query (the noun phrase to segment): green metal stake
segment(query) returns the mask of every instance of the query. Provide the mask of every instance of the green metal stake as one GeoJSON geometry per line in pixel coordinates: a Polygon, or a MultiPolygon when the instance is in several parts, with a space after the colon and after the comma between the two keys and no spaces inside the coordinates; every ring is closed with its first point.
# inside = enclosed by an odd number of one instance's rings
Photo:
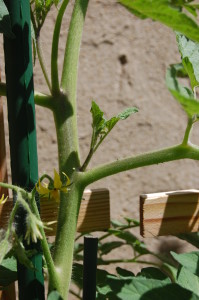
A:
{"type": "MultiPolygon", "coordinates": [[[[31,38],[30,15],[30,5],[29,0],[5,0],[9,12],[13,31],[15,38],[11,39],[4,36],[5,68],[6,73],[7,95],[8,111],[9,133],[11,159],[12,183],[30,190],[35,184],[38,178],[38,167],[37,154],[36,135],[35,120],[34,101],[33,78],[32,59],[31,38]]],[[[42,256],[39,252],[30,259],[35,267],[36,270],[28,269],[18,263],[19,297],[20,300],[44,300],[44,282],[42,270],[42,256]]],[[[17,222],[19,225],[17,229],[19,234],[23,235],[25,226],[25,213],[22,209],[18,216],[17,222]]],[[[39,245],[32,244],[31,249],[38,249],[39,245]]]]}

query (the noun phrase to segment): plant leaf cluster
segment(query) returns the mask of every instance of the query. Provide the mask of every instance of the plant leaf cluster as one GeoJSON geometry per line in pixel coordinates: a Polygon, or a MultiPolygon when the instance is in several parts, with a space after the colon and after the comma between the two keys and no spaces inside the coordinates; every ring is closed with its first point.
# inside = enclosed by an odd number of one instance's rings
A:
{"type": "MultiPolygon", "coordinates": [[[[143,19],[150,18],[154,21],[158,21],[178,32],[177,37],[178,46],[182,57],[182,64],[174,65],[167,70],[167,86],[174,97],[182,106],[190,119],[197,120],[199,112],[199,106],[196,96],[195,89],[198,85],[199,79],[198,64],[198,57],[199,27],[194,19],[197,15],[199,6],[188,0],[120,0],[119,2],[135,15],[143,19]],[[190,77],[191,88],[182,86],[177,78],[186,76],[190,77]]],[[[98,279],[97,294],[97,299],[133,299],[160,299],[199,299],[198,273],[197,269],[198,261],[198,254],[194,253],[183,255],[172,253],[173,257],[179,264],[178,270],[166,260],[169,277],[156,268],[145,268],[136,276],[130,271],[120,268],[116,269],[117,275],[110,274],[106,271],[98,270],[97,275],[98,279]]],[[[138,226],[139,222],[126,218],[125,223],[112,221],[113,227],[100,238],[98,264],[105,265],[112,263],[116,260],[108,260],[105,256],[116,249],[124,246],[129,246],[133,253],[129,260],[125,258],[125,262],[132,263],[139,262],[140,257],[148,254],[160,257],[159,255],[153,254],[139,238],[129,230],[138,226]],[[106,237],[113,237],[113,241],[107,241],[106,237]]],[[[92,119],[92,134],[90,152],[81,170],[84,171],[94,153],[119,120],[124,120],[137,111],[136,107],[129,108],[108,120],[104,119],[104,114],[94,100],[91,107],[92,119]]],[[[0,284],[3,286],[7,285],[5,272],[11,272],[10,278],[16,278],[15,259],[11,265],[11,256],[7,257],[7,249],[11,249],[14,256],[27,267],[31,267],[28,257],[31,253],[26,252],[20,238],[13,234],[11,220],[9,226],[9,230],[4,235],[0,243],[1,252],[0,257],[0,265],[3,269],[4,279],[0,284]],[[12,240],[14,235],[14,245],[12,240]]],[[[78,60],[78,56],[81,34],[77,37],[78,30],[74,32],[75,28],[82,29],[83,23],[79,22],[77,11],[72,16],[72,24],[66,49],[66,60],[64,59],[64,70],[69,70],[70,75],[74,72],[72,80],[72,88],[68,94],[75,94],[76,82],[76,63],[71,65],[69,63],[78,60]],[[75,37],[78,41],[73,48],[70,43],[75,41],[71,36],[75,37]],[[67,51],[71,52],[69,56],[67,51]]],[[[50,8],[58,5],[59,0],[31,0],[32,15],[33,38],[39,50],[38,40],[40,32],[50,8]]],[[[38,237],[43,237],[40,230],[44,228],[38,223],[37,214],[31,205],[32,200],[28,204],[25,197],[21,197],[21,201],[29,216],[34,213],[35,218],[29,218],[29,239],[34,236],[36,230],[38,234],[33,240],[37,241],[38,237]],[[32,230],[34,224],[35,230],[32,230]]],[[[4,2],[0,0],[0,32],[12,37],[11,27],[8,12],[4,2]]],[[[54,57],[52,54],[52,62],[55,58],[54,74],[58,75],[57,63],[58,43],[62,19],[65,9],[63,5],[61,12],[58,17],[57,29],[54,38],[54,57]]],[[[74,267],[74,277],[81,287],[82,266],[77,263],[74,267]]],[[[81,243],[75,249],[75,256],[78,261],[82,259],[81,251],[83,247],[81,243]]],[[[60,294],[56,291],[52,291],[47,299],[61,299],[60,294]]],[[[75,221],[64,234],[69,242],[74,240],[74,236],[69,240],[71,228],[75,225],[75,221]]],[[[85,15],[87,4],[83,7],[83,1],[79,16],[85,15]]],[[[67,71],[61,84],[62,87],[69,77],[67,71]]],[[[53,262],[48,269],[52,272],[56,273],[53,262]]],[[[63,263],[67,252],[59,254],[63,263]]],[[[77,211],[73,210],[71,214],[66,210],[70,216],[77,215],[77,211]]],[[[57,84],[57,94],[65,91],[60,89],[57,84]]],[[[192,243],[198,243],[197,238],[192,237],[192,243]]],[[[58,246],[53,249],[61,249],[67,243],[58,246]]],[[[161,268],[166,266],[164,257],[161,257],[163,264],[161,268]]],[[[64,104],[60,111],[64,113],[64,104]]],[[[78,180],[74,185],[74,191],[77,185],[78,180]]],[[[43,65],[43,72],[45,77],[45,69],[43,65]]],[[[61,201],[62,208],[64,203],[66,201],[61,201]]],[[[66,213],[65,220],[69,219],[66,213]]],[[[71,242],[70,249],[74,248],[71,242]]],[[[58,138],[61,131],[59,127],[58,138]]],[[[66,154],[60,156],[66,158],[66,154]]],[[[63,168],[63,162],[59,165],[63,168]]],[[[77,0],[76,5],[81,3],[77,0]]],[[[56,77],[51,76],[54,81],[56,77]]],[[[70,199],[76,201],[75,197],[70,199]]],[[[64,168],[67,166],[64,161],[64,168]]],[[[79,165],[74,170],[79,169],[79,165]]],[[[47,254],[47,249],[43,247],[47,254]]],[[[62,242],[61,238],[57,240],[62,242]]],[[[138,164],[136,167],[142,166],[138,164]]],[[[122,262],[119,258],[118,262],[122,262]]]]}
{"type": "Polygon", "coordinates": [[[194,98],[194,94],[193,93],[188,87],[184,87],[178,82],[176,74],[178,74],[177,73],[174,66],[169,66],[171,67],[167,69],[166,78],[166,83],[169,90],[173,96],[182,106],[187,115],[192,118],[194,115],[199,114],[199,102],[194,98]]]}
{"type": "MultiPolygon", "coordinates": [[[[133,219],[128,218],[124,218],[124,222],[115,220],[111,221],[112,227],[99,239],[98,256],[98,265],[108,265],[106,264],[125,262],[121,259],[108,260],[103,258],[112,251],[125,245],[129,245],[134,251],[134,259],[125,260],[129,263],[139,263],[142,256],[149,254],[159,259],[161,262],[154,267],[151,260],[151,266],[143,268],[137,275],[127,269],[116,267],[116,276],[104,270],[97,269],[97,300],[103,300],[108,299],[112,300],[119,299],[124,300],[135,299],[139,300],[170,299],[175,300],[184,299],[199,300],[199,272],[198,268],[199,258],[199,251],[180,254],[173,252],[171,254],[174,260],[167,254],[163,256],[157,253],[152,253],[129,229],[139,227],[139,222],[133,219]],[[106,240],[111,236],[111,242],[106,240]]],[[[74,282],[81,291],[83,287],[83,264],[75,262],[73,266],[73,273],[72,278],[74,282]]],[[[83,244],[77,242],[76,247],[76,254],[83,250],[83,244]]],[[[83,256],[75,255],[75,259],[79,261],[83,260],[83,256]]],[[[191,244],[197,245],[195,242],[198,237],[194,237],[194,243],[190,240],[191,244]]],[[[186,235],[181,237],[180,238],[186,238],[186,235]]]]}
{"type": "Polygon", "coordinates": [[[14,34],[12,33],[11,24],[9,13],[5,4],[3,0],[0,0],[0,33],[2,33],[6,35],[6,36],[10,38],[14,38],[14,34]]]}
{"type": "Polygon", "coordinates": [[[31,13],[32,13],[31,17],[34,30],[34,35],[37,37],[39,34],[41,29],[52,6],[54,5],[57,7],[60,1],[61,0],[32,0],[30,1],[31,7],[31,13]]]}
{"type": "Polygon", "coordinates": [[[3,260],[0,265],[0,289],[2,289],[6,287],[12,283],[13,282],[17,280],[17,263],[15,258],[13,257],[8,257],[3,260]]]}
{"type": "Polygon", "coordinates": [[[199,43],[193,41],[188,39],[188,38],[181,34],[177,33],[176,35],[179,51],[181,55],[182,61],[183,66],[189,77],[192,90],[199,85],[199,71],[198,67],[199,59],[199,43]]]}
{"type": "Polygon", "coordinates": [[[176,36],[180,53],[182,58],[182,64],[172,65],[167,69],[166,78],[166,84],[169,90],[173,96],[182,106],[188,117],[195,121],[198,119],[199,109],[199,102],[196,96],[196,89],[199,84],[199,73],[198,69],[199,59],[199,43],[190,40],[181,34],[177,33],[176,36]],[[186,77],[186,73],[190,81],[191,89],[187,86],[185,87],[180,84],[177,77],[186,77]]]}
{"type": "Polygon", "coordinates": [[[82,171],[85,170],[92,156],[103,141],[115,126],[118,122],[120,120],[124,120],[128,118],[131,115],[139,111],[136,107],[131,107],[126,109],[120,113],[116,116],[113,117],[108,120],[105,119],[104,114],[103,112],[95,102],[96,101],[92,101],[91,111],[92,117],[92,135],[91,139],[90,150],[88,155],[84,163],[81,168],[82,171]]]}
{"type": "Polygon", "coordinates": [[[193,40],[199,42],[199,28],[196,19],[196,21],[183,12],[182,8],[185,8],[187,11],[192,12],[192,15],[197,16],[198,4],[190,4],[191,1],[188,2],[183,0],[182,1],[160,0],[133,0],[135,1],[129,0],[119,0],[119,3],[125,7],[132,13],[138,17],[143,19],[150,18],[155,21],[158,21],[176,31],[180,32],[184,35],[193,40]]]}
{"type": "MultiPolygon", "coordinates": [[[[198,261],[198,256],[197,252],[193,252],[184,254],[179,254],[172,252],[172,256],[179,262],[179,266],[177,270],[175,278],[171,278],[164,272],[161,269],[153,267],[147,267],[142,269],[141,272],[136,275],[132,272],[116,266],[116,275],[111,274],[106,271],[99,269],[97,271],[97,300],[103,300],[108,299],[113,300],[117,299],[126,300],[132,299],[143,300],[151,300],[168,299],[170,298],[174,300],[184,299],[199,300],[198,289],[198,273],[197,269],[198,261]]],[[[73,269],[73,281],[82,289],[83,271],[83,267],[81,264],[75,263],[73,269]]]]}
{"type": "Polygon", "coordinates": [[[95,152],[99,146],[106,137],[118,122],[120,120],[124,120],[128,118],[131,114],[138,112],[138,110],[136,107],[128,108],[116,116],[112,117],[111,119],[107,120],[104,118],[104,114],[99,107],[93,100],[92,102],[91,112],[92,114],[92,127],[93,129],[91,143],[91,147],[89,148],[93,149],[93,152],[95,152]]]}

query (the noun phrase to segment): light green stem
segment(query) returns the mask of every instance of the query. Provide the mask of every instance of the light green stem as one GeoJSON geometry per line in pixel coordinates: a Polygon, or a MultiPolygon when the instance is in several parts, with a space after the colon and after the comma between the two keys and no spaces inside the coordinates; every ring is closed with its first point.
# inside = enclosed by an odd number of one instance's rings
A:
{"type": "Polygon", "coordinates": [[[144,264],[153,266],[160,267],[160,264],[154,262],[150,262],[142,260],[137,260],[134,258],[132,259],[116,259],[104,260],[102,261],[102,265],[116,264],[117,262],[117,264],[120,263],[131,263],[144,264]]]}
{"type": "Polygon", "coordinates": [[[80,167],[77,127],[76,99],[77,81],[77,75],[79,52],[83,27],[88,0],[76,0],[75,3],[69,30],[65,54],[61,85],[61,91],[56,97],[56,108],[53,110],[57,134],[59,169],[61,176],[61,172],[65,172],[70,177],[72,184],[69,194],[61,193],[60,206],[58,216],[57,232],[55,244],[54,259],[56,269],[59,279],[59,286],[55,286],[64,300],[68,300],[69,284],[70,286],[72,267],[74,242],[76,230],[77,219],[83,191],[83,188],[79,182],[79,178],[82,175],[77,172],[80,167]]]}
{"type": "Polygon", "coordinates": [[[146,153],[132,157],[127,158],[103,165],[97,167],[87,171],[83,175],[82,182],[84,186],[86,186],[96,181],[109,176],[128,170],[142,167],[161,163],[171,161],[187,158],[199,160],[199,147],[195,145],[189,144],[185,146],[183,145],[179,145],[164,149],[157,151],[146,153]]]}
{"type": "Polygon", "coordinates": [[[59,10],[56,21],[54,29],[52,46],[51,55],[51,74],[52,90],[52,94],[55,95],[59,93],[59,82],[58,63],[58,49],[60,33],[62,21],[64,14],[65,11],[68,4],[69,0],[64,0],[59,10]]]}
{"type": "Polygon", "coordinates": [[[193,120],[194,119],[190,118],[189,117],[187,126],[184,137],[182,144],[182,145],[186,146],[188,144],[190,135],[191,134],[191,130],[193,125],[193,120]]]}
{"type": "MultiPolygon", "coordinates": [[[[49,276],[49,284],[51,288],[51,289],[55,289],[58,287],[59,289],[59,280],[58,278],[56,269],[51,255],[46,237],[45,233],[43,228],[40,228],[40,230],[42,237],[41,244],[43,252],[47,265],[49,276]]],[[[37,217],[40,221],[41,220],[40,216],[35,199],[33,199],[32,204],[32,208],[34,213],[37,217]]]]}
{"type": "MultiPolygon", "coordinates": [[[[47,95],[36,91],[34,92],[34,96],[35,104],[36,104],[40,106],[48,108],[52,110],[53,110],[54,105],[53,100],[54,100],[52,96],[51,95],[47,95]]],[[[6,83],[0,83],[0,96],[6,96],[6,83]]]]}
{"type": "Polygon", "coordinates": [[[83,192],[82,188],[77,186],[73,184],[68,194],[62,194],[59,213],[59,220],[55,244],[54,260],[57,272],[59,277],[60,287],[59,292],[62,296],[64,300],[68,299],[68,293],[71,279],[72,267],[73,256],[74,244],[78,214],[83,192]]]}
{"type": "Polygon", "coordinates": [[[54,100],[52,96],[40,93],[39,92],[35,92],[34,94],[34,98],[35,104],[40,106],[48,108],[52,110],[53,110],[54,104],[53,100],[54,100]]]}
{"type": "Polygon", "coordinates": [[[36,46],[39,60],[42,71],[47,84],[50,91],[51,93],[51,84],[49,79],[48,74],[46,67],[46,65],[44,59],[41,43],[40,38],[40,37],[39,35],[36,40],[36,46]]]}

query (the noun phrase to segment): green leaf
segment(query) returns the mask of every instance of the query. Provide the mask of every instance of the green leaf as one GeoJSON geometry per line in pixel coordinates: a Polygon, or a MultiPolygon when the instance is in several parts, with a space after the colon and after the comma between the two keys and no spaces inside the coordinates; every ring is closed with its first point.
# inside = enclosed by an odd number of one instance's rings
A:
{"type": "Polygon", "coordinates": [[[111,220],[111,225],[115,228],[121,227],[125,227],[126,225],[126,224],[119,222],[121,221],[115,220],[111,220]]]}
{"type": "Polygon", "coordinates": [[[195,17],[197,17],[197,12],[195,7],[191,5],[187,4],[186,5],[185,3],[184,8],[195,17]]]}
{"type": "Polygon", "coordinates": [[[137,240],[136,241],[133,245],[134,250],[140,254],[144,255],[145,254],[150,254],[150,252],[147,248],[144,242],[137,240]]]}
{"type": "Polygon", "coordinates": [[[199,277],[195,275],[186,268],[184,267],[180,267],[177,278],[177,283],[184,288],[185,288],[193,292],[199,296],[199,277]]]}
{"type": "Polygon", "coordinates": [[[60,1],[58,0],[32,0],[31,3],[31,8],[32,12],[31,17],[33,22],[35,26],[35,32],[36,36],[38,35],[43,25],[50,10],[53,5],[57,6],[58,5],[60,1]]]}
{"type": "Polygon", "coordinates": [[[182,59],[182,62],[186,71],[189,76],[191,84],[192,89],[197,86],[199,85],[199,67],[198,69],[199,61],[199,43],[191,41],[183,35],[178,33],[176,35],[179,51],[181,55],[182,59]]]}
{"type": "Polygon", "coordinates": [[[119,241],[111,241],[113,242],[108,242],[101,245],[100,244],[98,248],[100,251],[102,256],[103,255],[110,253],[111,251],[124,245],[124,243],[119,241]]]}
{"type": "Polygon", "coordinates": [[[194,251],[194,252],[178,254],[174,252],[171,252],[171,254],[176,261],[186,268],[192,273],[198,276],[199,276],[199,267],[198,269],[199,261],[199,251],[194,251]]]}
{"type": "Polygon", "coordinates": [[[175,70],[176,74],[176,77],[183,78],[187,78],[188,76],[188,75],[182,63],[176,63],[178,64],[174,64],[170,66],[175,70]]]}
{"type": "Polygon", "coordinates": [[[25,249],[22,242],[18,239],[18,241],[16,237],[15,242],[13,249],[13,252],[15,256],[21,264],[30,269],[34,269],[34,265],[33,264],[29,258],[28,256],[28,252],[25,249]]]}
{"type": "Polygon", "coordinates": [[[123,240],[125,240],[127,244],[128,244],[136,251],[140,254],[148,254],[150,253],[148,249],[147,249],[145,244],[137,239],[137,237],[133,235],[130,231],[125,231],[114,229],[110,229],[107,231],[112,234],[123,240]]]}
{"type": "Polygon", "coordinates": [[[17,280],[17,265],[16,260],[13,256],[12,258],[8,258],[3,260],[0,266],[0,287],[5,287],[9,285],[13,282],[17,280]]]}
{"type": "Polygon", "coordinates": [[[108,132],[110,132],[120,119],[119,117],[114,117],[109,120],[105,122],[105,125],[108,130],[108,132]]]}
{"type": "Polygon", "coordinates": [[[101,298],[98,295],[97,299],[104,299],[114,300],[118,299],[123,300],[161,300],[166,300],[170,299],[175,300],[198,300],[199,298],[196,294],[183,288],[176,284],[169,284],[163,281],[159,280],[152,279],[139,277],[133,277],[128,279],[118,278],[113,276],[107,275],[107,279],[105,284],[97,287],[98,294],[104,296],[101,298]]]}
{"type": "Polygon", "coordinates": [[[192,233],[182,234],[178,235],[178,238],[185,240],[189,243],[193,245],[198,248],[199,248],[199,232],[195,232],[197,233],[192,233]]]}
{"type": "Polygon", "coordinates": [[[98,133],[99,132],[104,128],[105,124],[105,120],[103,116],[104,114],[100,109],[98,105],[93,101],[92,100],[92,105],[91,110],[93,121],[92,126],[94,130],[98,133]]]}
{"type": "Polygon", "coordinates": [[[122,120],[125,120],[126,119],[131,115],[139,111],[138,110],[136,107],[130,107],[132,108],[128,108],[124,110],[124,111],[119,114],[118,115],[117,117],[122,120]]]}
{"type": "Polygon", "coordinates": [[[123,269],[119,267],[117,267],[116,270],[120,278],[125,278],[126,279],[130,278],[130,279],[135,276],[134,273],[131,272],[131,271],[124,269],[123,269]]]}
{"type": "Polygon", "coordinates": [[[140,222],[134,219],[128,217],[124,217],[125,221],[126,220],[129,225],[132,223],[136,226],[140,226],[140,222]]]}
{"type": "Polygon", "coordinates": [[[47,298],[47,300],[63,300],[63,299],[60,294],[56,291],[52,291],[52,293],[51,291],[47,298]]]}
{"type": "Polygon", "coordinates": [[[148,268],[143,268],[137,275],[138,277],[142,277],[146,278],[155,279],[167,282],[168,283],[172,282],[171,281],[160,269],[152,267],[146,267],[148,268]]]}
{"type": "Polygon", "coordinates": [[[185,87],[182,87],[178,82],[176,78],[176,71],[171,65],[171,67],[167,69],[166,78],[166,83],[169,90],[173,96],[182,106],[184,110],[187,114],[189,117],[193,117],[194,115],[199,113],[199,103],[196,99],[195,101],[193,94],[191,90],[185,87]]]}
{"type": "Polygon", "coordinates": [[[128,118],[128,117],[134,113],[138,112],[138,109],[134,107],[130,108],[128,108],[126,109],[115,117],[111,118],[110,120],[106,121],[105,125],[109,132],[110,132],[115,125],[116,125],[119,120],[124,120],[128,118]]]}
{"type": "Polygon", "coordinates": [[[15,37],[13,33],[12,32],[11,23],[9,13],[7,9],[6,5],[5,5],[3,0],[0,0],[0,33],[2,33],[6,36],[10,38],[14,38],[15,37]]]}
{"type": "Polygon", "coordinates": [[[99,107],[93,100],[92,102],[91,110],[92,116],[92,126],[93,130],[91,142],[91,148],[94,152],[103,140],[110,132],[117,123],[119,120],[123,120],[128,118],[131,114],[135,113],[139,110],[136,107],[128,108],[121,113],[116,116],[112,117],[111,119],[107,120],[104,118],[104,114],[99,107]]]}
{"type": "Polygon", "coordinates": [[[121,239],[126,241],[126,243],[131,244],[135,243],[137,240],[137,239],[132,233],[128,231],[124,231],[115,229],[109,229],[108,232],[116,236],[121,239]]]}
{"type": "Polygon", "coordinates": [[[73,264],[72,273],[72,280],[81,290],[83,287],[83,265],[81,264],[75,263],[73,264]]]}
{"type": "Polygon", "coordinates": [[[124,6],[131,12],[139,16],[139,15],[153,19],[154,21],[158,21],[176,31],[180,32],[186,36],[191,39],[199,42],[199,27],[196,22],[178,9],[174,6],[172,6],[170,0],[133,0],[135,1],[129,0],[118,0],[124,6]]]}
{"type": "Polygon", "coordinates": [[[177,268],[167,263],[163,263],[161,268],[162,268],[163,271],[164,269],[164,273],[167,274],[172,281],[172,282],[176,282],[177,274],[177,270],[178,272],[177,268]]]}
{"type": "Polygon", "coordinates": [[[12,246],[8,238],[3,238],[5,239],[1,240],[0,245],[0,250],[1,248],[0,253],[0,264],[1,264],[3,260],[6,255],[10,250],[12,246]]]}

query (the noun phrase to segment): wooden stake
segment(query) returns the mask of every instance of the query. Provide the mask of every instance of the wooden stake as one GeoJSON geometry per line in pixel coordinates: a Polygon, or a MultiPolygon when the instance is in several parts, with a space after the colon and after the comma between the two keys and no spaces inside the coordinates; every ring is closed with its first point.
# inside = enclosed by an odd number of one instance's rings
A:
{"type": "MultiPolygon", "coordinates": [[[[5,138],[4,125],[3,110],[2,99],[0,96],[0,181],[3,182],[7,182],[7,174],[6,157],[5,138]]],[[[5,291],[0,291],[0,300],[14,300],[16,295],[15,292],[15,286],[13,282],[5,291]]],[[[8,190],[0,187],[0,199],[3,193],[5,197],[8,196],[8,190]]],[[[0,207],[0,214],[4,215],[4,211],[3,208],[0,207]]],[[[11,209],[12,207],[12,202],[11,204],[11,209]]]]}
{"type": "Polygon", "coordinates": [[[142,195],[140,197],[140,232],[143,237],[150,237],[168,235],[176,235],[182,233],[197,232],[199,227],[199,190],[184,190],[178,191],[159,193],[142,195]]]}
{"type": "MultiPolygon", "coordinates": [[[[86,190],[83,195],[83,198],[81,203],[78,221],[77,226],[77,231],[82,233],[86,232],[99,231],[107,230],[110,226],[110,198],[108,189],[94,189],[92,190],[86,190]]],[[[49,222],[57,220],[58,207],[58,203],[51,199],[43,198],[40,203],[41,217],[43,222],[49,222]]],[[[10,213],[12,209],[12,199],[9,199],[5,204],[0,206],[0,228],[6,228],[7,223],[10,213]]],[[[56,232],[56,223],[50,226],[53,230],[47,230],[46,233],[49,236],[54,236],[56,232]]]]}

